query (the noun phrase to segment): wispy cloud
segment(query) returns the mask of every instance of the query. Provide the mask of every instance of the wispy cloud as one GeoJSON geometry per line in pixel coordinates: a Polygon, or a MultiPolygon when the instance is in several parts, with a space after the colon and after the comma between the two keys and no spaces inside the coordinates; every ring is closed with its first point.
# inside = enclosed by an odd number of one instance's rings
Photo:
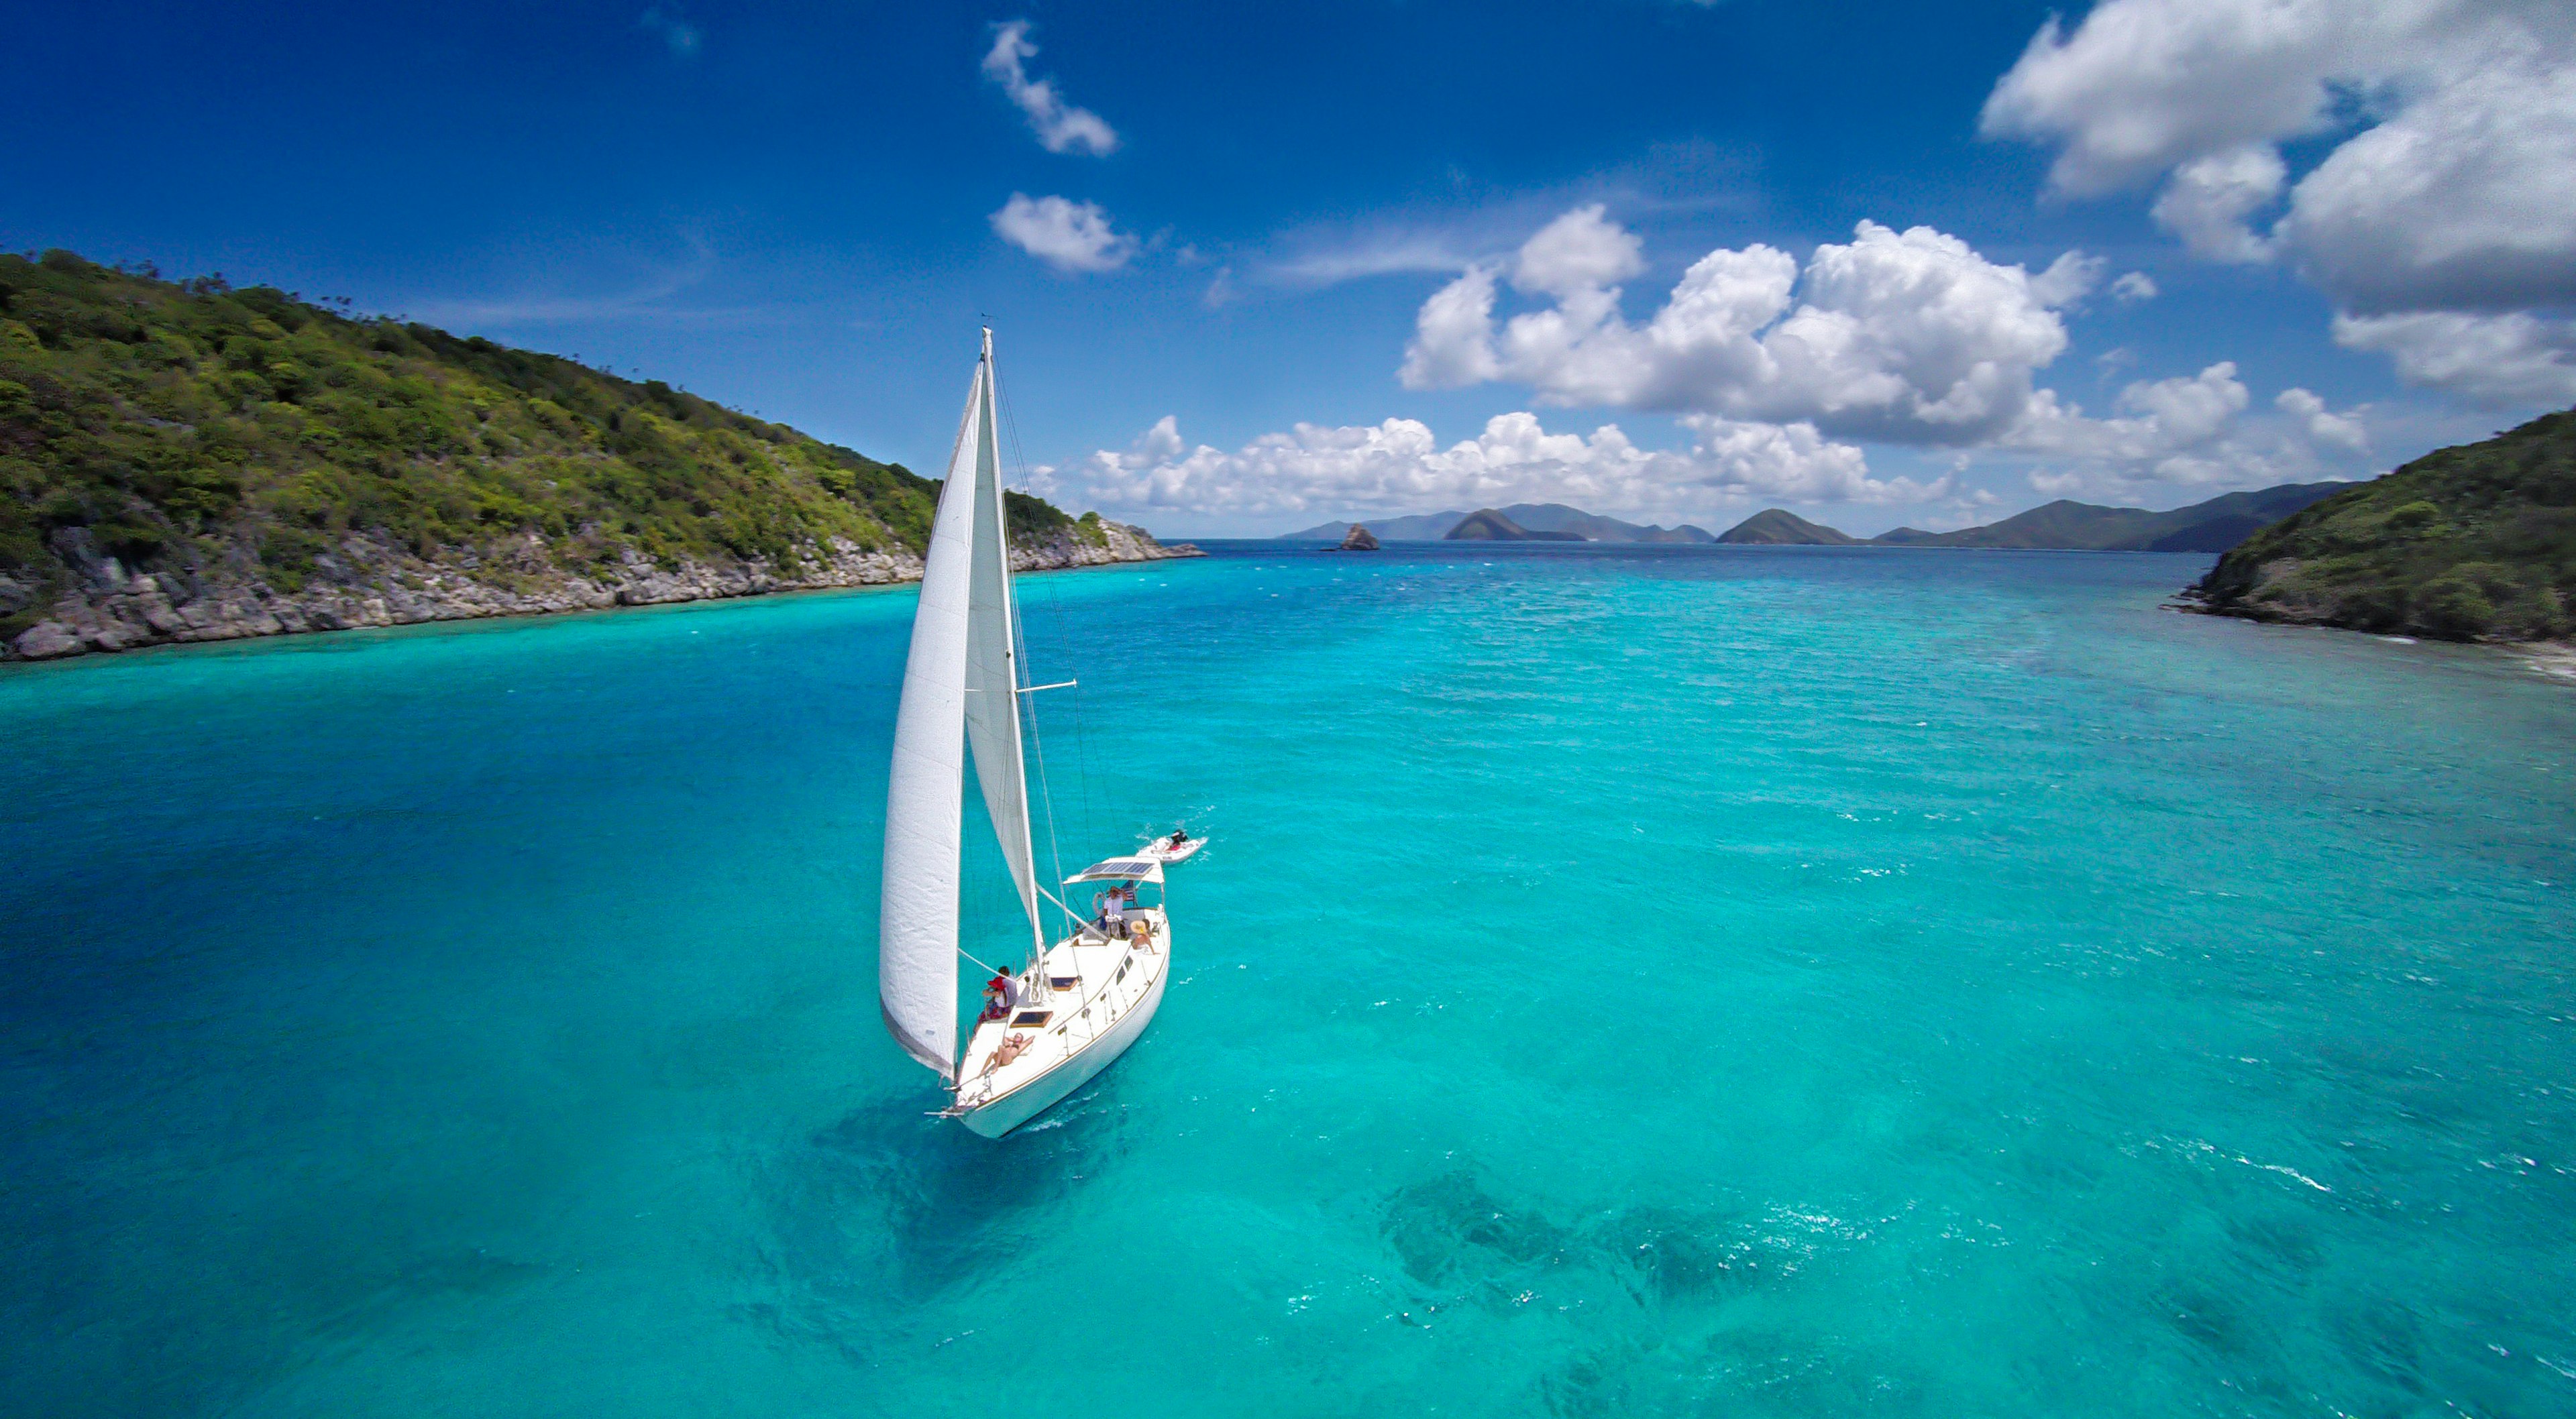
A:
{"type": "Polygon", "coordinates": [[[658,267],[623,289],[579,295],[549,288],[504,295],[434,298],[412,304],[404,315],[430,324],[467,329],[496,329],[594,323],[632,323],[680,326],[738,325],[778,319],[790,311],[780,306],[691,306],[674,304],[674,298],[705,281],[719,266],[712,247],[692,238],[688,258],[658,267]]]}
{"type": "Polygon", "coordinates": [[[1363,235],[1338,245],[1322,244],[1262,263],[1260,270],[1264,279],[1285,286],[1318,288],[1381,275],[1401,273],[1456,273],[1474,262],[1482,253],[1465,245],[1462,232],[1432,230],[1380,232],[1363,235]]]}
{"type": "Polygon", "coordinates": [[[1592,204],[1631,218],[1687,217],[1718,211],[1750,212],[1761,206],[1758,190],[1749,180],[1759,166],[1750,154],[1705,143],[1658,145],[1634,160],[1572,183],[1508,192],[1483,191],[1465,172],[1452,171],[1449,194],[1425,200],[1408,210],[1382,210],[1362,224],[1321,224],[1284,231],[1270,241],[1271,254],[1247,263],[1247,275],[1260,283],[1295,289],[1311,289],[1396,274],[1454,274],[1513,251],[1532,229],[1569,207],[1592,204]]]}
{"type": "Polygon", "coordinates": [[[998,27],[993,45],[982,62],[984,75],[1001,85],[1010,100],[1026,114],[1043,147],[1054,154],[1078,151],[1101,157],[1115,150],[1120,139],[1108,123],[1090,110],[1065,104],[1051,80],[1029,78],[1024,63],[1039,51],[1027,38],[1031,23],[1016,19],[998,27]]]}
{"type": "Polygon", "coordinates": [[[676,5],[657,4],[646,9],[638,20],[639,27],[661,39],[674,56],[685,59],[694,58],[702,44],[703,34],[699,27],[689,21],[676,5]]]}

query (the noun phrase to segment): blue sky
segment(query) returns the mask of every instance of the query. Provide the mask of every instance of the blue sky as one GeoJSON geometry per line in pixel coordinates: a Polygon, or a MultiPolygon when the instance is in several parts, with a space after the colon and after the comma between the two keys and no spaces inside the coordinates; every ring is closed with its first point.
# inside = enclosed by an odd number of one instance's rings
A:
{"type": "Polygon", "coordinates": [[[1721,525],[1773,504],[1859,532],[1984,521],[2056,496],[2164,507],[2278,481],[2357,476],[2576,400],[2576,53],[2564,13],[2504,0],[2112,0],[2052,24],[2046,7],[1623,2],[1586,5],[936,6],[644,4],[182,7],[108,2],[18,15],[0,83],[0,241],[274,284],[658,377],[920,469],[945,456],[982,316],[993,321],[1030,480],[1053,497],[1180,535],[1272,532],[1320,521],[1549,497],[1620,515],[1721,525]]]}

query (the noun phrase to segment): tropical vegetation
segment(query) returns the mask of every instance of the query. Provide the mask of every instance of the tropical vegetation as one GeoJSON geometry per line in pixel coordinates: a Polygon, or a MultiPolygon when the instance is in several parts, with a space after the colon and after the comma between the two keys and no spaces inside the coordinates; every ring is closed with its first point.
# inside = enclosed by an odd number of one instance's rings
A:
{"type": "MultiPolygon", "coordinates": [[[[717,405],[658,380],[633,382],[560,356],[515,349],[266,287],[233,288],[219,275],[172,282],[148,267],[106,267],[59,249],[36,257],[0,254],[0,587],[15,586],[17,606],[0,602],[0,640],[29,624],[71,573],[66,548],[84,545],[136,569],[260,581],[289,593],[332,568],[331,551],[353,532],[383,537],[424,560],[475,567],[505,540],[525,548],[532,533],[556,569],[574,573],[640,556],[656,563],[760,564],[790,576],[837,543],[863,550],[922,549],[939,485],[908,470],[717,405]]],[[[1062,532],[1099,542],[1097,518],[1078,523],[1043,500],[1012,496],[1010,530],[1026,540],[1062,532]]]]}
{"type": "Polygon", "coordinates": [[[2196,590],[2207,609],[2225,614],[2448,639],[2541,640],[2576,634],[2576,409],[2540,418],[2483,442],[2438,450],[2368,483],[2323,500],[2250,537],[2223,556],[2196,590]]]}

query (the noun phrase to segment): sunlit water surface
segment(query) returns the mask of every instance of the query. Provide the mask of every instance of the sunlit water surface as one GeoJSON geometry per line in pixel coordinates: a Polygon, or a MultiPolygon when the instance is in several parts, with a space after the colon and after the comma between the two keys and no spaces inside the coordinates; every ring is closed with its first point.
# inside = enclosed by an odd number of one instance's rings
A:
{"type": "MultiPolygon", "coordinates": [[[[2156,556],[1591,548],[1397,549],[1369,557],[1239,546],[1207,561],[1024,580],[1036,678],[1083,684],[1036,697],[1065,865],[1183,820],[1215,843],[1172,881],[1180,953],[1162,1014],[1124,1062],[1036,1127],[996,1144],[924,1116],[941,1096],[883,1035],[873,994],[878,829],[909,592],[855,593],[145,654],[0,674],[0,1385],[20,1415],[2352,1414],[2576,1413],[2576,697],[2490,652],[2208,621],[2156,609],[2204,560],[2156,556]]],[[[1011,950],[995,856],[970,855],[972,948],[1011,950]]]]}

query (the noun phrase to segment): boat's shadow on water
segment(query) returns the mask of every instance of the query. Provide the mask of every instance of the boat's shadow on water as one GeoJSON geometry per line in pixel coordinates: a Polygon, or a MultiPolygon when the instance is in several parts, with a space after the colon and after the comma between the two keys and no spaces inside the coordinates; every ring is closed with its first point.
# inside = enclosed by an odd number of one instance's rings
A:
{"type": "Polygon", "coordinates": [[[763,1247],[754,1265],[764,1299],[734,1308],[739,1318],[773,1326],[783,1333],[836,1345],[855,1358],[945,1295],[973,1289],[1041,1252],[1075,1197],[1126,1150],[1126,1114],[1093,1087],[1003,1140],[982,1139],[952,1120],[929,1117],[915,1097],[878,1102],[854,1111],[772,1157],[755,1184],[763,1247]]]}

